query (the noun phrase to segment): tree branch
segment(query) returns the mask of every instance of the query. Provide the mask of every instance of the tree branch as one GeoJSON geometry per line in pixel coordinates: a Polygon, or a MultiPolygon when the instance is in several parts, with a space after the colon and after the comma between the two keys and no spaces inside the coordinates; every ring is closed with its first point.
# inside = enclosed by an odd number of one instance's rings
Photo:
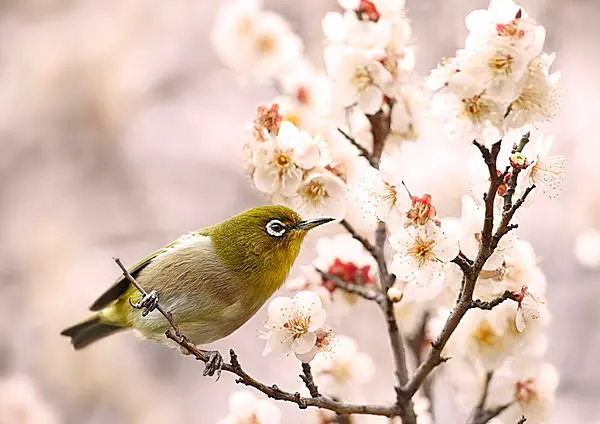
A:
{"type": "Polygon", "coordinates": [[[485,424],[497,416],[513,404],[511,403],[502,405],[489,409],[485,407],[489,391],[490,384],[493,376],[493,371],[489,370],[486,374],[486,378],[480,400],[473,410],[466,424],[485,424]]]}
{"type": "Polygon", "coordinates": [[[333,283],[336,287],[349,293],[355,294],[363,298],[368,300],[377,302],[378,304],[382,304],[385,300],[385,295],[380,292],[373,289],[370,289],[365,286],[354,283],[350,283],[346,282],[337,276],[323,271],[317,268],[314,269],[320,274],[322,278],[333,283]]]}
{"type": "Polygon", "coordinates": [[[524,424],[527,420],[525,416],[522,416],[517,423],[518,424],[524,424]]]}
{"type": "Polygon", "coordinates": [[[496,298],[490,301],[483,301],[479,299],[475,299],[471,301],[471,305],[470,308],[476,308],[486,310],[490,310],[499,305],[505,301],[510,299],[511,300],[518,301],[518,295],[510,291],[506,290],[503,294],[496,298]]]}
{"type": "Polygon", "coordinates": [[[354,147],[358,149],[359,155],[364,157],[369,163],[373,167],[377,168],[377,163],[374,159],[372,155],[368,151],[368,150],[358,143],[355,138],[354,138],[340,128],[336,128],[354,147]]]}
{"type": "Polygon", "coordinates": [[[316,385],[314,381],[310,364],[306,363],[302,363],[302,368],[303,372],[300,377],[306,386],[312,398],[317,398],[321,396],[316,385]]]}
{"type": "Polygon", "coordinates": [[[378,251],[374,245],[370,243],[368,239],[360,235],[352,226],[347,220],[343,220],[339,222],[353,238],[360,242],[367,251],[376,259],[378,251]]]}
{"type": "MultiPolygon", "coordinates": [[[[503,178],[498,176],[496,163],[502,141],[495,142],[489,149],[475,141],[474,144],[480,151],[488,169],[490,183],[485,198],[485,208],[484,223],[481,235],[481,244],[476,258],[472,265],[467,268],[463,261],[457,260],[463,271],[462,290],[455,306],[446,321],[439,335],[434,341],[426,358],[418,367],[410,380],[403,388],[405,396],[413,396],[434,368],[443,362],[442,351],[463,317],[472,306],[474,289],[482,267],[493,252],[500,238],[506,232],[512,215],[507,220],[503,219],[497,231],[498,238],[493,238],[494,216],[494,203],[498,188],[503,178]]],[[[520,205],[515,204],[518,209],[520,205]]]]}

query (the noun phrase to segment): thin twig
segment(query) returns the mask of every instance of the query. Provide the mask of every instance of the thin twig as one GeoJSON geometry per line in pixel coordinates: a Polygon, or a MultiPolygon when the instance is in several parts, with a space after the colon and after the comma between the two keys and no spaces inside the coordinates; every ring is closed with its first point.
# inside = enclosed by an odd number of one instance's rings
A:
{"type": "MultiPolygon", "coordinates": [[[[298,393],[285,392],[274,385],[269,386],[253,378],[243,370],[234,351],[230,349],[230,363],[224,363],[221,370],[237,375],[236,383],[243,384],[257,389],[271,398],[297,404],[299,408],[304,409],[310,406],[330,410],[342,415],[359,414],[375,415],[393,417],[401,415],[401,408],[397,405],[386,406],[376,405],[360,405],[344,403],[319,394],[313,380],[311,396],[316,393],[316,397],[303,397],[298,393]]],[[[166,318],[173,329],[166,330],[165,334],[167,338],[175,342],[198,360],[207,363],[210,359],[208,355],[191,342],[189,338],[181,333],[170,312],[165,310],[159,303],[155,308],[166,318]]],[[[118,258],[113,258],[121,269],[126,279],[144,295],[148,294],[129,272],[118,258]]]]}
{"type": "Polygon", "coordinates": [[[325,272],[317,268],[314,269],[320,274],[323,279],[333,283],[336,287],[349,293],[355,294],[363,298],[368,300],[377,302],[378,304],[382,304],[385,300],[385,295],[378,291],[359,284],[346,282],[339,277],[335,275],[325,272]]]}
{"type": "Polygon", "coordinates": [[[311,368],[310,364],[306,363],[302,363],[302,368],[303,372],[300,377],[309,391],[311,397],[315,398],[320,397],[320,394],[317,387],[313,377],[311,368]]]}
{"type": "Polygon", "coordinates": [[[375,246],[369,242],[369,240],[358,233],[348,221],[344,220],[340,221],[340,223],[353,238],[360,242],[367,251],[375,258],[377,255],[377,250],[375,246]]]}
{"type": "Polygon", "coordinates": [[[522,416],[517,423],[518,424],[524,424],[527,420],[525,416],[522,416]]]}
{"type": "Polygon", "coordinates": [[[374,160],[370,152],[356,141],[357,140],[340,128],[336,128],[354,147],[358,149],[359,155],[364,157],[369,163],[372,167],[377,167],[377,163],[374,160]]]}
{"type": "MultiPolygon", "coordinates": [[[[123,264],[119,258],[115,257],[113,259],[122,271],[124,277],[144,296],[148,294],[145,290],[135,279],[129,272],[123,264]]],[[[179,328],[175,322],[171,313],[171,312],[164,310],[159,302],[156,308],[167,320],[171,326],[175,330],[176,334],[181,335],[179,328]]]]}
{"type": "Polygon", "coordinates": [[[489,301],[483,301],[479,299],[472,299],[470,308],[476,308],[486,310],[490,310],[507,300],[511,300],[518,301],[518,295],[508,290],[506,290],[498,297],[489,301]]]}

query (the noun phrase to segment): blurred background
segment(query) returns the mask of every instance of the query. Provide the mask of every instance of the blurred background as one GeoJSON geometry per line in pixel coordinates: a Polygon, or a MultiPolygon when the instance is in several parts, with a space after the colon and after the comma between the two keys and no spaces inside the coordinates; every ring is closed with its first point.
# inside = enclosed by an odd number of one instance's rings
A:
{"type": "MultiPolygon", "coordinates": [[[[218,3],[204,0],[78,0],[2,0],[0,8],[0,182],[0,424],[77,423],[214,423],[227,413],[228,394],[236,388],[231,376],[224,374],[219,382],[202,377],[202,365],[169,349],[123,333],[76,353],[59,331],[83,316],[94,299],[119,273],[111,258],[119,255],[127,265],[188,231],[217,222],[243,209],[266,202],[248,183],[242,165],[241,147],[257,103],[269,101],[275,94],[271,87],[243,84],[219,63],[208,39],[218,3]]],[[[573,251],[575,236],[586,227],[600,228],[600,143],[595,133],[600,102],[600,45],[600,3],[596,0],[525,0],[520,3],[548,30],[546,50],[558,52],[554,69],[562,71],[565,90],[561,112],[547,129],[555,135],[555,150],[570,156],[568,185],[560,199],[551,202],[541,197],[523,213],[522,236],[532,241],[548,279],[548,300],[553,316],[548,357],[562,374],[554,423],[600,423],[600,366],[596,357],[600,346],[600,273],[577,265],[573,251]]],[[[417,72],[422,75],[462,45],[466,32],[463,21],[469,10],[487,7],[486,0],[407,0],[417,51],[417,72]]],[[[242,366],[260,379],[295,391],[299,386],[298,362],[274,356],[262,358],[264,342],[256,337],[265,314],[261,312],[238,332],[215,346],[223,351],[231,346],[241,353],[242,366]]],[[[392,393],[391,362],[381,320],[376,311],[366,305],[357,320],[347,322],[341,332],[355,337],[380,366],[367,400],[387,401],[392,393]]],[[[305,40],[309,57],[320,64],[322,16],[338,6],[335,0],[269,0],[266,6],[282,13],[305,40]]],[[[280,404],[287,422],[305,422],[306,415],[293,406],[280,404]]],[[[438,413],[444,423],[460,422],[449,412],[452,402],[441,399],[438,413]]],[[[457,214],[459,198],[444,205],[441,214],[457,214]]],[[[304,249],[304,259],[310,259],[310,243],[304,249]]]]}

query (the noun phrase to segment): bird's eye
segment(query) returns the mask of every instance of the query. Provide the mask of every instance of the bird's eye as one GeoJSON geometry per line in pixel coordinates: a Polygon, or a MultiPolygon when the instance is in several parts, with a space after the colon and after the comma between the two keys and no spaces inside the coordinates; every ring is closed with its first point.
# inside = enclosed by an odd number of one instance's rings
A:
{"type": "Polygon", "coordinates": [[[266,228],[268,234],[272,236],[279,237],[283,236],[286,230],[286,227],[281,221],[277,220],[272,220],[267,223],[266,228]]]}

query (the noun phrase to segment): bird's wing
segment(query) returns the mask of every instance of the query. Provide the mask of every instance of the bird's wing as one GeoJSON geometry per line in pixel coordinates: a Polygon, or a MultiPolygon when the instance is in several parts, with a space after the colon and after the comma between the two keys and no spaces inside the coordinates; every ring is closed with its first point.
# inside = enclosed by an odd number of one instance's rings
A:
{"type": "MultiPolygon", "coordinates": [[[[90,310],[93,311],[98,311],[103,309],[110,304],[118,299],[122,294],[126,292],[130,285],[130,283],[122,274],[111,287],[107,290],[91,305],[90,310]]],[[[201,230],[200,231],[185,235],[170,243],[166,246],[152,253],[141,260],[132,267],[128,269],[129,273],[135,278],[138,273],[143,269],[157,256],[180,243],[184,239],[194,235],[204,235],[205,231],[201,230]]]]}

